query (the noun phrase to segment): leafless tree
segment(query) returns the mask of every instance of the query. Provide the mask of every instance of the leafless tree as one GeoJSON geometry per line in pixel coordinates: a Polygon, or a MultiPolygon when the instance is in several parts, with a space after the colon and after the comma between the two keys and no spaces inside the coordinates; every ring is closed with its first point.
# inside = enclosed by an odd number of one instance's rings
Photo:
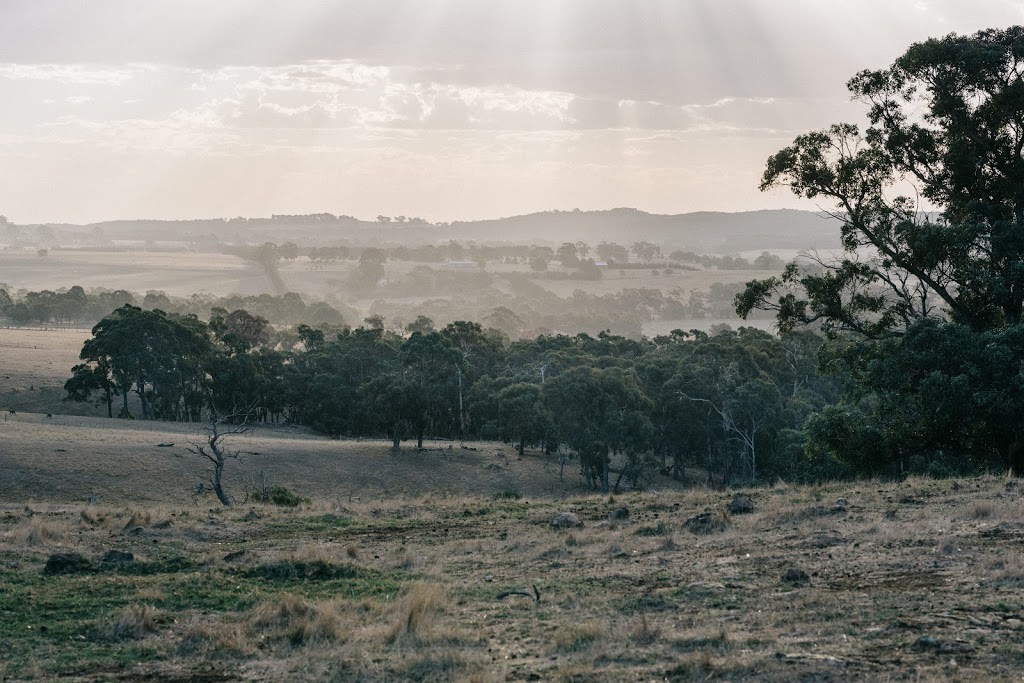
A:
{"type": "Polygon", "coordinates": [[[253,428],[249,421],[255,410],[251,408],[243,411],[235,411],[226,415],[211,413],[208,427],[203,428],[205,443],[195,442],[187,450],[208,460],[214,465],[210,485],[219,500],[225,507],[233,507],[233,501],[225,492],[223,486],[223,471],[228,460],[241,460],[241,451],[237,449],[232,450],[226,446],[226,438],[250,432],[253,428]]]}

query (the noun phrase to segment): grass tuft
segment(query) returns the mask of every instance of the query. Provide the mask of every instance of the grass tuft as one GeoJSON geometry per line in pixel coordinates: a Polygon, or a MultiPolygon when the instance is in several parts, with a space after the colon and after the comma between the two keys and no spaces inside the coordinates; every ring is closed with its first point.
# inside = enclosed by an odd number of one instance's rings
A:
{"type": "Polygon", "coordinates": [[[104,632],[107,637],[112,640],[141,639],[148,635],[158,632],[157,623],[158,613],[155,608],[147,604],[134,604],[123,607],[105,627],[104,632]]]}

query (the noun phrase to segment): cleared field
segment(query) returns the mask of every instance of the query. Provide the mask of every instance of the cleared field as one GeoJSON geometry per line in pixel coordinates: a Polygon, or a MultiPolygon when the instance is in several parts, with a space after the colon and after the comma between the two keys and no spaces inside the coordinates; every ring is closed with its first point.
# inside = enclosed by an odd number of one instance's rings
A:
{"type": "MultiPolygon", "coordinates": [[[[265,472],[270,485],[283,485],[303,496],[342,502],[351,497],[421,495],[430,492],[464,492],[490,495],[507,489],[534,495],[557,495],[578,491],[579,476],[568,467],[564,483],[559,481],[557,460],[526,456],[520,461],[509,448],[507,459],[499,445],[427,442],[422,453],[410,447],[393,454],[389,442],[337,440],[317,436],[294,428],[258,427],[254,432],[230,438],[229,447],[243,451],[243,462],[229,462],[225,471],[227,490],[241,502],[265,472]]],[[[59,415],[17,413],[0,418],[0,500],[20,502],[33,500],[84,501],[95,495],[101,500],[123,504],[133,502],[188,503],[195,484],[209,480],[205,461],[185,449],[202,439],[201,426],[59,415]]]]}
{"type": "Polygon", "coordinates": [[[506,498],[434,494],[354,502],[332,498],[289,509],[263,505],[226,511],[216,507],[20,504],[0,510],[0,676],[11,680],[330,681],[1000,681],[1019,680],[1024,647],[1021,493],[1013,480],[987,478],[956,481],[867,482],[814,488],[779,486],[749,492],[757,507],[751,515],[722,515],[732,493],[702,490],[608,497],[506,498]],[[575,512],[585,526],[558,530],[550,522],[559,511],[575,512]],[[690,520],[707,509],[718,523],[694,534],[690,520]],[[59,563],[49,558],[56,552],[77,553],[59,563]]]}
{"type": "Polygon", "coordinates": [[[0,409],[45,413],[65,413],[79,415],[103,415],[106,411],[89,404],[63,402],[63,384],[71,374],[71,368],[79,362],[79,354],[83,343],[91,335],[88,329],[66,329],[0,328],[0,409]]]}
{"type": "Polygon", "coordinates": [[[0,250],[0,280],[17,289],[39,290],[64,288],[79,285],[85,288],[101,287],[143,293],[149,290],[162,290],[177,296],[187,296],[194,293],[231,294],[258,294],[271,291],[261,267],[234,256],[211,253],[171,252],[75,251],[54,250],[44,259],[30,252],[0,250]]]}

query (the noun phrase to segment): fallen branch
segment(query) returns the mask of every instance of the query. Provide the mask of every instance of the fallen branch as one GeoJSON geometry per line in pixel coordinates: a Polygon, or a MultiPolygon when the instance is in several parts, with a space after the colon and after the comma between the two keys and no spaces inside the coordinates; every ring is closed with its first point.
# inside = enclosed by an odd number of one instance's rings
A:
{"type": "Polygon", "coordinates": [[[538,588],[533,584],[533,593],[526,591],[507,591],[499,594],[496,599],[501,600],[507,597],[514,596],[521,596],[533,599],[535,603],[539,603],[540,595],[538,588]]]}

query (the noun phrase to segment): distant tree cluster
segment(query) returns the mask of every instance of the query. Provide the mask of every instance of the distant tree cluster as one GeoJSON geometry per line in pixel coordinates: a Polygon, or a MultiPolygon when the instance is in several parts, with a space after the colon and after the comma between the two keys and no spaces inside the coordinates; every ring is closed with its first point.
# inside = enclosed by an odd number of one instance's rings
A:
{"type": "MultiPolygon", "coordinates": [[[[192,295],[188,297],[174,297],[159,291],[151,291],[142,296],[125,290],[92,289],[87,291],[78,285],[67,289],[11,292],[6,288],[0,286],[0,318],[17,325],[53,325],[93,324],[107,316],[109,312],[126,304],[175,314],[207,317],[215,309],[233,310],[244,309],[265,318],[274,324],[286,326],[300,324],[320,325],[327,324],[344,325],[346,316],[335,307],[320,300],[307,304],[300,295],[293,293],[277,296],[267,294],[246,296],[192,295]]],[[[355,319],[358,315],[346,307],[345,312],[355,319]]]]}

